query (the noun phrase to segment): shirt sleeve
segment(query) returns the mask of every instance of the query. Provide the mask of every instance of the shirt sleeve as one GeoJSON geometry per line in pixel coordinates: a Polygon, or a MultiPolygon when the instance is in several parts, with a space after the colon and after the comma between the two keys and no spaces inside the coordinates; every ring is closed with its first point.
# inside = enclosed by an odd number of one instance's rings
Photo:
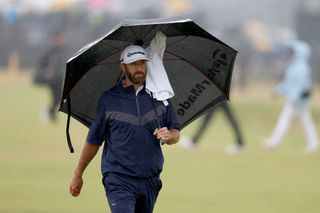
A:
{"type": "Polygon", "coordinates": [[[166,127],[169,129],[175,129],[179,130],[180,129],[180,125],[178,120],[177,115],[175,111],[171,100],[168,100],[169,104],[167,107],[166,114],[166,127]]]}
{"type": "Polygon", "coordinates": [[[96,115],[94,120],[90,127],[87,137],[87,142],[91,143],[92,144],[101,145],[105,139],[106,137],[106,125],[107,127],[106,120],[106,113],[105,105],[103,100],[104,100],[103,96],[99,99],[98,106],[96,111],[96,115]]]}

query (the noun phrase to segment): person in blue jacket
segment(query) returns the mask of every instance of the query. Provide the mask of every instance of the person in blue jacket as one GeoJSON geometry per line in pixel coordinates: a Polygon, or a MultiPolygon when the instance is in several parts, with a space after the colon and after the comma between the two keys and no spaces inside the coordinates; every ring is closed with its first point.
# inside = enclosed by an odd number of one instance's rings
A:
{"type": "Polygon", "coordinates": [[[145,82],[147,71],[147,64],[148,59],[145,51],[142,47],[135,45],[131,45],[123,50],[120,61],[121,61],[120,67],[125,76],[123,80],[120,80],[116,86],[102,94],[98,104],[95,119],[90,128],[69,188],[72,196],[79,196],[83,183],[83,174],[86,168],[97,152],[100,146],[104,143],[101,167],[103,178],[103,182],[110,209],[112,213],[151,213],[162,185],[160,178],[160,174],[162,170],[164,161],[160,143],[160,139],[169,145],[177,143],[180,137],[178,120],[172,104],[168,99],[169,104],[165,106],[163,102],[153,99],[145,89],[145,82]],[[160,121],[161,128],[157,128],[160,121]]]}
{"type": "Polygon", "coordinates": [[[265,147],[271,149],[277,147],[281,142],[291,122],[294,115],[298,115],[302,126],[306,134],[307,140],[307,145],[305,149],[306,153],[314,152],[318,147],[318,138],[310,110],[310,98],[312,86],[311,75],[311,69],[308,61],[311,51],[309,45],[303,41],[298,40],[293,42],[291,49],[292,58],[285,74],[285,78],[276,89],[276,94],[281,95],[286,95],[286,103],[281,114],[280,115],[276,126],[272,134],[265,142],[265,147]]]}

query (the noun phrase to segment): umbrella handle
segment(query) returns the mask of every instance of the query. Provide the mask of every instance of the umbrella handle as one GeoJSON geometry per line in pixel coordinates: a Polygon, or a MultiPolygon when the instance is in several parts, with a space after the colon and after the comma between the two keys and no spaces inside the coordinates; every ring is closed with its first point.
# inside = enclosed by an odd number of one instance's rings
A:
{"type": "Polygon", "coordinates": [[[161,139],[160,140],[160,144],[163,145],[165,144],[165,141],[161,139]]]}
{"type": "MultiPolygon", "coordinates": [[[[157,124],[159,130],[161,127],[160,123],[159,118],[156,111],[155,111],[157,119],[157,124]]],[[[159,139],[161,145],[164,145],[165,143],[166,142],[162,139],[159,139]]],[[[155,110],[156,110],[156,109],[155,108],[155,110]]]]}

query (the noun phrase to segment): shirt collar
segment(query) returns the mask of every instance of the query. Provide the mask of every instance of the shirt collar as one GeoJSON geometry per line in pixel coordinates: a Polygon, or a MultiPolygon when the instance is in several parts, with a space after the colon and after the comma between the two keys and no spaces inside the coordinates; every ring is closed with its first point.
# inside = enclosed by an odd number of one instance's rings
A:
{"type": "Polygon", "coordinates": [[[143,85],[140,86],[136,91],[134,90],[134,86],[133,85],[127,86],[124,85],[123,80],[121,82],[122,88],[131,90],[131,87],[133,91],[135,91],[135,93],[137,96],[139,92],[143,90],[145,86],[145,82],[144,81],[143,85]]]}

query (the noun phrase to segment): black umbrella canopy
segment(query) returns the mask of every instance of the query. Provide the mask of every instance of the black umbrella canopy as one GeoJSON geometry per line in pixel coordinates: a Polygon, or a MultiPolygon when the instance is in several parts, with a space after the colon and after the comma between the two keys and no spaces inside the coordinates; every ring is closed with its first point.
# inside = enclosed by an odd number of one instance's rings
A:
{"type": "Polygon", "coordinates": [[[147,47],[158,31],[160,31],[167,36],[167,42],[163,60],[164,60],[164,65],[175,94],[172,100],[179,119],[181,129],[222,101],[227,100],[229,96],[232,71],[237,52],[233,49],[218,39],[213,36],[189,19],[168,18],[162,19],[125,20],[108,33],[84,47],[73,57],[67,63],[67,67],[60,111],[67,113],[85,125],[89,127],[94,118],[98,100],[101,94],[115,85],[121,74],[119,66],[120,62],[120,53],[126,46],[139,42],[143,47],[147,47]]]}

